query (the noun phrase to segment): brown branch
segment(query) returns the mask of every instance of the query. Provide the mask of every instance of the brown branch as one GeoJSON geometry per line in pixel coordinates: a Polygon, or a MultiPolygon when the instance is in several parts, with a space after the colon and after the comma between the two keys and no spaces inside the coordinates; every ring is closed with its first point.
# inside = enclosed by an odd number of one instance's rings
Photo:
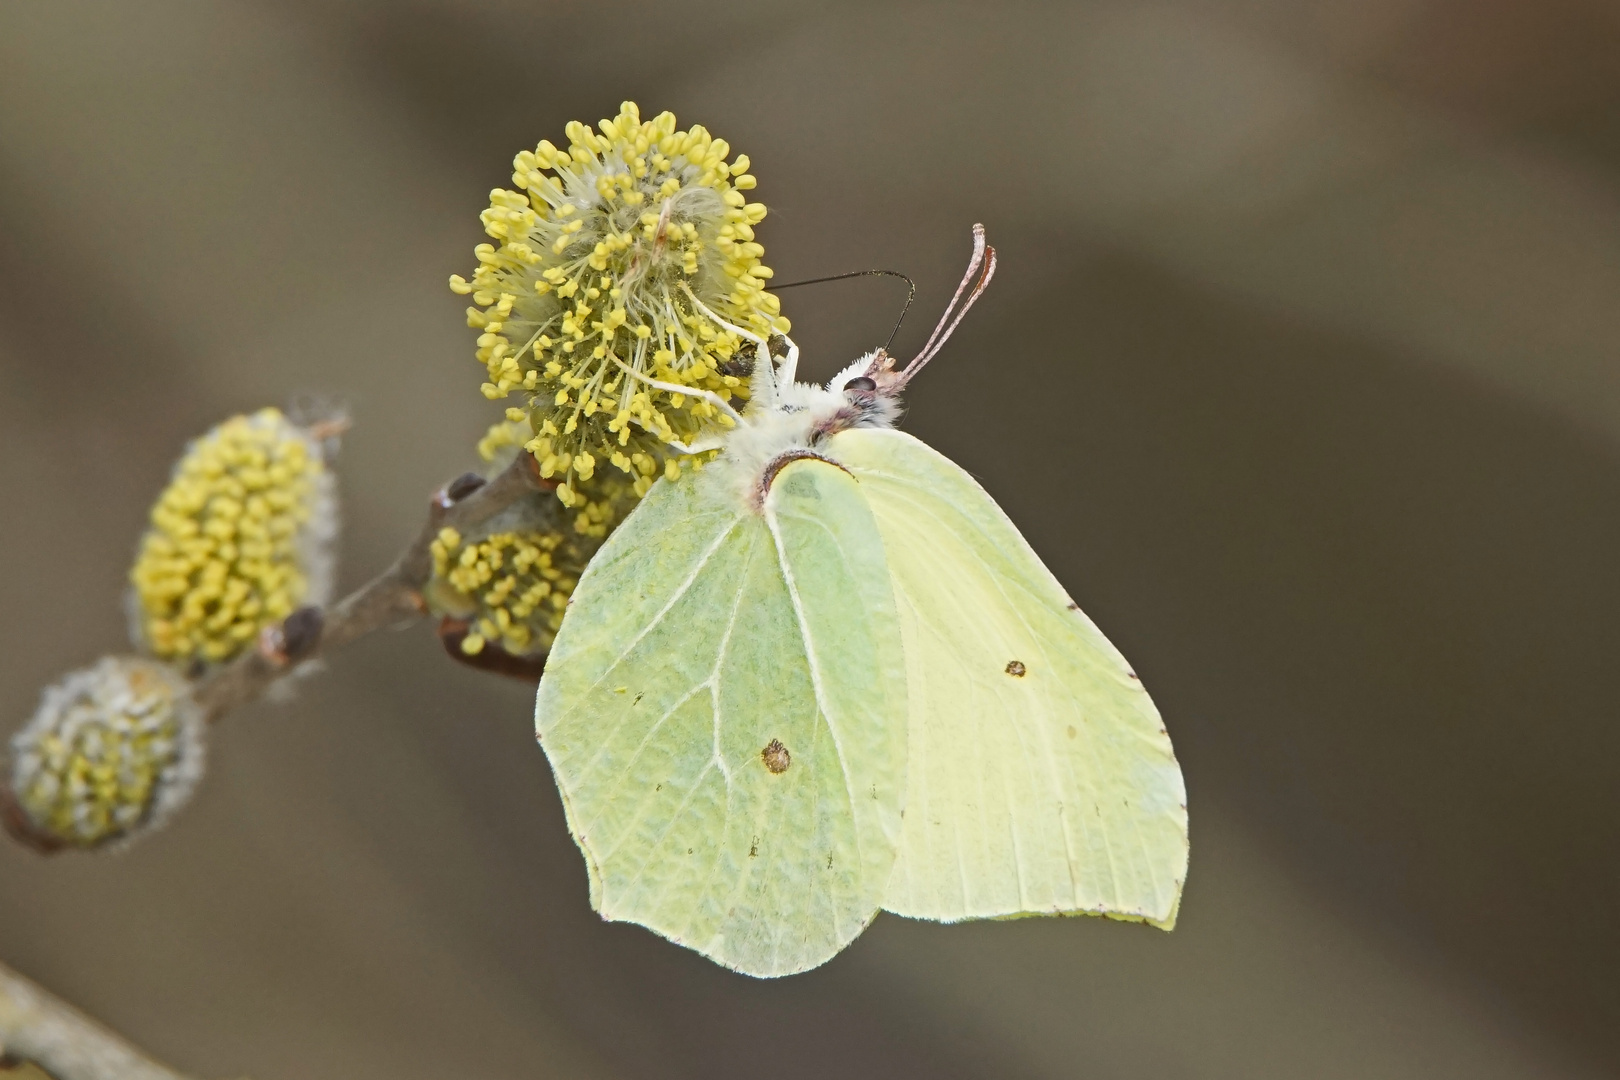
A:
{"type": "Polygon", "coordinates": [[[0,1060],[32,1062],[59,1080],[189,1080],[185,1075],[155,1061],[121,1037],[8,968],[0,964],[0,1060]]]}
{"type": "Polygon", "coordinates": [[[398,556],[390,568],[324,612],[305,608],[262,634],[257,647],[207,680],[195,694],[210,721],[257,698],[295,666],[382,628],[396,626],[427,614],[421,591],[432,573],[431,542],[448,526],[464,534],[525,496],[550,487],[540,477],[532,455],[520,453],[508,467],[486,483],[470,474],[447,484],[431,498],[427,518],[415,540],[398,556]]]}

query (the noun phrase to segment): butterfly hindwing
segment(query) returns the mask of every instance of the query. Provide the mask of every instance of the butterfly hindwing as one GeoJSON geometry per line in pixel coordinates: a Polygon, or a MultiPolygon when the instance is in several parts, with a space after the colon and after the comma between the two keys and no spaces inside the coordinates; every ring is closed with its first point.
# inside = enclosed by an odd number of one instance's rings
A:
{"type": "Polygon", "coordinates": [[[896,430],[855,429],[833,436],[828,449],[854,473],[879,525],[889,561],[907,661],[910,704],[909,775],[900,854],[883,906],[894,913],[942,921],[1082,911],[1173,926],[1187,863],[1187,820],[1182,777],[1156,708],[1118,651],[1074,604],[998,506],[966,472],[921,442],[896,430]]]}
{"type": "Polygon", "coordinates": [[[743,972],[764,976],[788,974],[823,963],[857,936],[881,905],[898,846],[905,781],[906,689],[900,634],[879,531],[851,476],[827,462],[805,459],[780,470],[761,509],[751,509],[718,468],[656,486],[589,564],[551,653],[537,699],[537,730],[563,794],[571,828],[590,869],[593,905],[607,919],[637,922],[743,972]]]}

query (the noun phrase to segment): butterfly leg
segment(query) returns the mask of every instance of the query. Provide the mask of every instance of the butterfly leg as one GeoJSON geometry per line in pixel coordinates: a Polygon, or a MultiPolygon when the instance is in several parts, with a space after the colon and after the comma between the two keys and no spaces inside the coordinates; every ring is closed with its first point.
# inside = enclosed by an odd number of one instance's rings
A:
{"type": "Polygon", "coordinates": [[[691,301],[702,313],[717,324],[741,337],[754,343],[769,354],[766,340],[757,334],[729,322],[719,316],[700,300],[696,296],[689,287],[682,285],[684,290],[691,301]]]}
{"type": "Polygon", "coordinates": [[[783,360],[778,376],[779,384],[791,386],[796,379],[796,369],[799,356],[799,347],[786,334],[780,335],[787,344],[787,353],[783,360]]]}
{"type": "Polygon", "coordinates": [[[684,455],[693,456],[717,449],[723,445],[723,440],[716,436],[709,436],[698,440],[690,445],[674,439],[668,440],[664,444],[684,455]]]}

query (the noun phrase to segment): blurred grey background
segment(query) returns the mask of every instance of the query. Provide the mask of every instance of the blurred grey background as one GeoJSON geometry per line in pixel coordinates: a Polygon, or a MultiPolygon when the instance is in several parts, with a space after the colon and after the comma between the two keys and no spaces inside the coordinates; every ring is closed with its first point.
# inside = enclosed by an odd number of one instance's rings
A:
{"type": "MultiPolygon", "coordinates": [[[[122,580],[149,502],[184,442],[227,414],[317,391],[347,400],[357,421],[344,449],[345,581],[363,581],[414,531],[427,493],[472,463],[472,444],[494,414],[448,274],[470,271],[480,211],[517,150],[615,112],[624,97],[705,125],[751,157],[770,216],[759,232],[778,281],[875,266],[908,270],[923,288],[899,351],[916,347],[961,271],[971,222],[984,221],[1003,258],[997,283],[911,395],[908,427],[978,474],[1156,694],[1187,772],[1193,825],[1192,877],[1175,934],[1078,918],[942,927],[883,917],[845,954],[818,972],[766,984],[734,975],[636,928],[599,922],[531,724],[528,692],[448,663],[424,629],[363,641],[286,707],[256,706],[220,726],[202,796],[169,830],[119,857],[39,857],[0,844],[0,957],[193,1073],[278,1078],[1353,1078],[1597,1077],[1620,1072],[1620,662],[1620,12],[1599,0],[1208,0],[1062,4],[406,2],[56,3],[0,7],[0,634],[0,715],[20,723],[58,673],[122,646],[122,580]]],[[[903,290],[866,279],[784,294],[809,375],[826,376],[886,335],[903,290]]]]}

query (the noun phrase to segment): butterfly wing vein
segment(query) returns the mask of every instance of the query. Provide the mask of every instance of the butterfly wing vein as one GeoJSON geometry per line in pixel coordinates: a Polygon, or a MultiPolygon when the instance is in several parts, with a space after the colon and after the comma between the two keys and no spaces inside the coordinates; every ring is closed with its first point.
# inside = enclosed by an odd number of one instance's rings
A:
{"type": "Polygon", "coordinates": [[[736,510],[728,487],[711,473],[657,486],[603,548],[579,583],[537,697],[537,731],[554,769],[571,828],[591,872],[593,905],[605,918],[639,923],[732,967],[756,975],[781,975],[819,965],[850,942],[877,911],[896,856],[904,791],[906,722],[904,660],[877,527],[846,474],[822,462],[806,462],[783,469],[762,514],[736,510]],[[784,745],[792,761],[780,772],[767,767],[761,752],[774,741],[784,745]]]}

